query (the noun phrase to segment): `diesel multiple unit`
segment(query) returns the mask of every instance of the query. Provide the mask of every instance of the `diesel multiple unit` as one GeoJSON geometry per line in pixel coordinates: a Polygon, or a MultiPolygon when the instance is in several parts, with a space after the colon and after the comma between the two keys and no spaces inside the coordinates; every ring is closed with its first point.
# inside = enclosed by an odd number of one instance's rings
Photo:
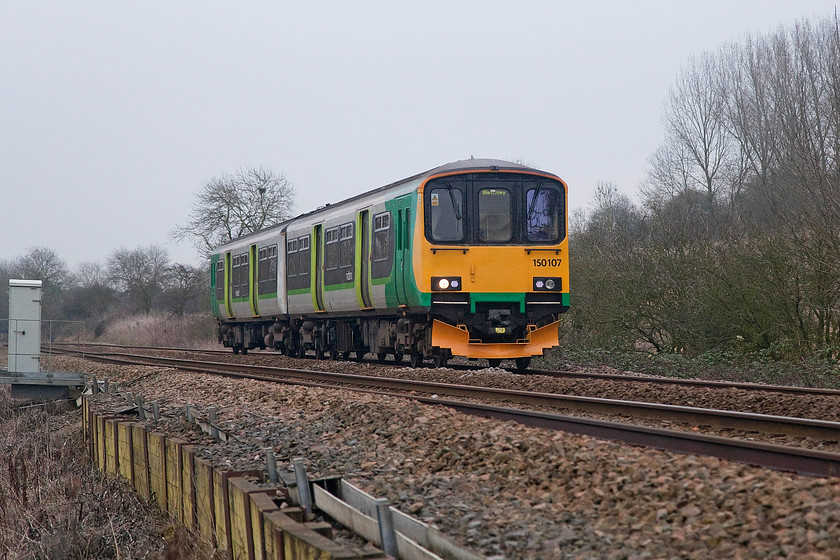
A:
{"type": "Polygon", "coordinates": [[[527,368],[531,358],[558,344],[558,316],[569,308],[569,271],[567,229],[567,185],[555,175],[501,160],[472,159],[451,163],[297,217],[220,246],[211,257],[211,301],[221,343],[236,353],[267,346],[297,357],[309,352],[333,358],[372,353],[383,361],[389,354],[399,361],[408,356],[413,367],[430,358],[439,367],[452,356],[487,359],[495,366],[503,359],[514,359],[518,368],[527,368]]]}

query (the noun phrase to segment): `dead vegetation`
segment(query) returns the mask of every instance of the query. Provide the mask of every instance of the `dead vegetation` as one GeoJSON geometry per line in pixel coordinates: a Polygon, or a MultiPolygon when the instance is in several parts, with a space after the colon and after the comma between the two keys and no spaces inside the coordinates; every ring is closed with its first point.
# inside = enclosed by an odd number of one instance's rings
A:
{"type": "Polygon", "coordinates": [[[199,314],[180,316],[158,313],[122,316],[109,322],[96,342],[106,342],[131,345],[201,348],[220,348],[215,333],[215,324],[209,314],[199,314]]]}
{"type": "Polygon", "coordinates": [[[143,503],[123,480],[100,473],[88,461],[82,434],[80,412],[65,404],[44,404],[30,405],[11,399],[7,389],[0,387],[0,446],[2,453],[0,464],[0,558],[11,560],[24,559],[184,559],[213,557],[213,550],[187,534],[184,528],[172,525],[152,504],[143,503]]]}

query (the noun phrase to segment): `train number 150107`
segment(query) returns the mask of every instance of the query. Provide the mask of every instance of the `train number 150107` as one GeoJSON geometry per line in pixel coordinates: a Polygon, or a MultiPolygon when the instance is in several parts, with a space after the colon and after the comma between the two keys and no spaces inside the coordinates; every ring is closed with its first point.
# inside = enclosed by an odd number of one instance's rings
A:
{"type": "Polygon", "coordinates": [[[561,259],[556,258],[544,259],[540,259],[536,258],[532,260],[535,267],[553,267],[561,265],[561,259]]]}

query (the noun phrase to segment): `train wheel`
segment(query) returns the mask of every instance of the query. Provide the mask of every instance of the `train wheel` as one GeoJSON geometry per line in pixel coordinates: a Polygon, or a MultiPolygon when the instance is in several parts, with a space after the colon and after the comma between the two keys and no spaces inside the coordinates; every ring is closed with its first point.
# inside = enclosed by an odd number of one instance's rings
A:
{"type": "Polygon", "coordinates": [[[412,351],[410,354],[410,363],[412,368],[422,367],[423,360],[420,353],[416,351],[412,351]]]}
{"type": "Polygon", "coordinates": [[[434,355],[433,359],[433,363],[435,368],[439,368],[446,367],[450,354],[449,349],[441,349],[434,355]]]}
{"type": "Polygon", "coordinates": [[[383,352],[379,352],[378,354],[377,352],[377,360],[380,362],[384,362],[386,361],[387,353],[383,352]]]}
{"type": "Polygon", "coordinates": [[[329,352],[329,359],[333,361],[337,360],[339,356],[339,352],[335,349],[331,349],[329,352]]]}
{"type": "Polygon", "coordinates": [[[351,352],[347,351],[341,353],[341,357],[343,360],[347,360],[350,358],[351,352]]]}
{"type": "Polygon", "coordinates": [[[402,352],[396,352],[393,354],[394,360],[397,363],[403,362],[404,356],[402,352]]]}
{"type": "Polygon", "coordinates": [[[488,359],[489,367],[494,368],[498,368],[501,364],[502,359],[488,359]]]}
{"type": "Polygon", "coordinates": [[[517,358],[515,361],[517,371],[518,370],[526,370],[529,366],[531,361],[531,357],[524,357],[522,358],[517,358]]]}
{"type": "Polygon", "coordinates": [[[234,354],[237,355],[240,353],[240,347],[236,345],[235,344],[232,348],[234,354]]]}
{"type": "Polygon", "coordinates": [[[241,348],[241,352],[243,355],[247,355],[248,351],[249,350],[245,347],[243,347],[241,348]]]}

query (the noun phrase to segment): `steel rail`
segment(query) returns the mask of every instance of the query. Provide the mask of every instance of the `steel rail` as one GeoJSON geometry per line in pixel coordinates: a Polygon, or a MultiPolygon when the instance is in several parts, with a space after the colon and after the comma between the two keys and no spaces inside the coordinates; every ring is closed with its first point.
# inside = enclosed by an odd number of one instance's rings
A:
{"type": "Polygon", "coordinates": [[[467,403],[418,398],[417,400],[430,404],[441,404],[464,413],[504,420],[513,421],[530,426],[619,441],[629,444],[655,448],[682,453],[712,456],[723,459],[781,470],[796,472],[803,475],[833,477],[840,476],[840,454],[701,434],[576,417],[563,416],[531,411],[487,406],[467,403]]]}
{"type": "MultiPolygon", "coordinates": [[[[355,387],[345,389],[408,399],[430,405],[446,406],[462,413],[514,422],[529,426],[624,442],[629,444],[656,448],[674,452],[712,456],[728,460],[775,469],[795,472],[803,475],[833,477],[840,476],[840,454],[693,433],[578,417],[472,403],[355,387]]],[[[253,366],[215,370],[206,365],[231,365],[191,363],[192,365],[180,364],[177,369],[241,378],[306,386],[335,388],[334,381],[326,386],[324,382],[284,378],[273,375],[260,375],[229,371],[235,369],[255,371],[266,370],[277,372],[276,368],[253,366]]],[[[143,365],[140,360],[128,360],[106,355],[92,355],[85,358],[106,363],[143,365]]],[[[163,364],[174,360],[165,358],[163,364]]],[[[293,372],[303,373],[300,369],[293,372]]]]}
{"type": "Polygon", "coordinates": [[[127,354],[120,354],[124,359],[106,353],[96,355],[98,359],[113,360],[117,363],[125,363],[173,367],[201,372],[211,367],[216,372],[252,371],[275,376],[281,374],[325,383],[384,388],[408,392],[421,392],[453,397],[512,402],[524,405],[573,410],[681,422],[694,426],[708,426],[809,438],[827,441],[840,441],[840,422],[671,405],[636,401],[629,401],[485,387],[338,373],[220,362],[211,362],[127,354]]]}
{"type": "Polygon", "coordinates": [[[820,388],[815,388],[796,386],[767,385],[755,383],[673,378],[664,377],[610,374],[575,371],[565,372],[561,371],[539,370],[529,369],[528,374],[544,375],[557,378],[569,378],[594,379],[614,381],[644,383],[722,389],[740,389],[748,391],[763,391],[798,394],[840,396],[840,389],[820,388]]]}
{"type": "MultiPolygon", "coordinates": [[[[803,387],[799,386],[769,385],[756,383],[673,378],[642,375],[629,375],[587,372],[583,371],[560,371],[528,369],[524,375],[542,375],[562,379],[591,379],[632,383],[642,383],[716,389],[740,389],[748,391],[760,391],[797,394],[833,396],[840,396],[840,389],[803,387]]],[[[104,347],[187,352],[229,355],[232,353],[224,350],[142,346],[129,346],[106,343],[73,343],[66,346],[99,346],[104,347]]],[[[395,367],[408,367],[407,363],[401,362],[370,360],[354,360],[395,367]]],[[[483,366],[458,364],[448,364],[448,369],[473,370],[487,369],[483,366]]],[[[249,354],[249,356],[282,356],[280,352],[262,351],[258,353],[249,354]]],[[[524,373],[514,368],[502,368],[519,375],[524,373]]]]}

